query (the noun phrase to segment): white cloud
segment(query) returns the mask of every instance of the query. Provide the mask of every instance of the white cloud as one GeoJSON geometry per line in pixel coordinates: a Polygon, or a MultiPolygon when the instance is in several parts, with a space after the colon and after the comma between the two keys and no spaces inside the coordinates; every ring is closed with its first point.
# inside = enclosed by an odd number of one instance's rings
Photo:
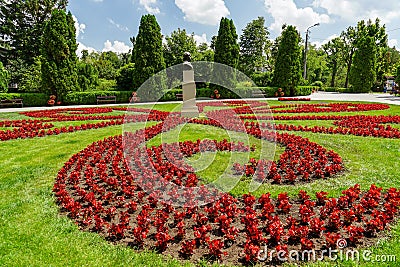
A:
{"type": "Polygon", "coordinates": [[[392,21],[398,18],[398,11],[400,8],[400,2],[397,0],[387,0],[383,1],[369,0],[314,0],[312,6],[325,9],[329,14],[334,15],[349,22],[355,23],[361,20],[375,19],[375,18],[379,17],[384,24],[392,21]]]}
{"type": "Polygon", "coordinates": [[[104,43],[104,47],[102,51],[103,52],[111,51],[117,53],[127,53],[132,48],[130,47],[124,43],[119,41],[114,41],[112,44],[112,42],[108,40],[104,43]]]}
{"type": "Polygon", "coordinates": [[[304,32],[310,25],[314,25],[316,23],[330,23],[331,21],[330,17],[325,14],[320,14],[314,11],[311,7],[299,8],[296,5],[293,0],[265,0],[265,4],[267,11],[271,14],[274,19],[274,21],[269,28],[277,32],[280,32],[283,24],[292,25],[297,27],[300,32],[304,32]]]}
{"type": "Polygon", "coordinates": [[[103,2],[103,0],[92,0],[90,1],[97,2],[103,2]]]}
{"type": "MultiPolygon", "coordinates": [[[[201,36],[199,35],[193,35],[194,40],[196,41],[197,45],[204,43],[208,43],[207,40],[207,36],[204,32],[201,36]]],[[[190,34],[187,35],[191,36],[190,34]]]]}
{"type": "Polygon", "coordinates": [[[88,50],[89,53],[97,51],[95,50],[97,49],[90,47],[89,47],[80,42],[78,42],[78,47],[76,53],[78,57],[81,57],[83,49],[84,50],[88,50]]]}
{"type": "Polygon", "coordinates": [[[160,8],[153,6],[157,4],[157,0],[139,0],[140,3],[146,10],[148,12],[151,14],[159,14],[160,12],[160,8]]]}
{"type": "Polygon", "coordinates": [[[337,37],[341,37],[339,35],[335,34],[330,36],[329,37],[322,41],[312,41],[311,43],[317,47],[318,48],[322,47],[323,45],[327,43],[331,40],[337,37]]]}
{"type": "Polygon", "coordinates": [[[107,18],[107,19],[109,22],[111,24],[117,28],[122,31],[129,31],[129,28],[125,26],[121,25],[117,23],[112,19],[111,18],[107,18]]]}
{"type": "Polygon", "coordinates": [[[75,23],[74,25],[75,25],[76,32],[76,36],[77,40],[78,38],[80,34],[80,33],[84,33],[85,29],[86,29],[86,25],[84,24],[80,24],[77,18],[73,15],[73,19],[75,23]]]}
{"type": "Polygon", "coordinates": [[[390,48],[394,47],[398,48],[398,43],[397,39],[390,39],[388,42],[389,47],[392,47],[390,48]]]}
{"type": "Polygon", "coordinates": [[[195,22],[202,24],[211,25],[218,25],[221,18],[229,15],[230,13],[223,0],[203,0],[199,1],[187,0],[175,0],[175,4],[179,7],[184,14],[184,18],[186,21],[195,22]]]}

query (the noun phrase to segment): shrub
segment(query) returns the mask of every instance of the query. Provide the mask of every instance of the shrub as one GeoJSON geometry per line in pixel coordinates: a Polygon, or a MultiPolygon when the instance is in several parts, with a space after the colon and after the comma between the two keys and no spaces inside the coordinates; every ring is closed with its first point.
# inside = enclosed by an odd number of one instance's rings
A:
{"type": "Polygon", "coordinates": [[[119,103],[129,103],[129,99],[132,93],[131,91],[89,91],[87,92],[72,92],[67,94],[64,98],[65,105],[66,104],[73,105],[77,105],[96,104],[97,102],[96,97],[99,96],[116,96],[116,102],[119,103]]]}
{"type": "Polygon", "coordinates": [[[99,83],[95,90],[98,91],[111,91],[115,90],[116,86],[116,82],[115,80],[99,79],[99,83]]]}
{"type": "Polygon", "coordinates": [[[261,73],[254,73],[251,77],[254,82],[257,86],[264,87],[266,87],[270,85],[271,84],[272,76],[271,72],[263,72],[261,73]]]}
{"type": "Polygon", "coordinates": [[[297,89],[297,95],[300,96],[306,96],[311,94],[311,93],[315,88],[315,86],[298,86],[297,89]]]}
{"type": "Polygon", "coordinates": [[[47,104],[48,96],[47,94],[41,93],[0,93],[0,100],[20,98],[24,99],[23,100],[24,106],[44,106],[47,104]]]}
{"type": "Polygon", "coordinates": [[[126,90],[132,90],[133,92],[133,77],[135,69],[134,67],[134,63],[130,63],[121,67],[117,72],[116,81],[116,85],[117,85],[116,89],[121,91],[126,90]]]}
{"type": "Polygon", "coordinates": [[[2,63],[0,61],[0,92],[7,92],[8,88],[8,84],[10,76],[9,75],[8,71],[4,68],[2,63]]]}

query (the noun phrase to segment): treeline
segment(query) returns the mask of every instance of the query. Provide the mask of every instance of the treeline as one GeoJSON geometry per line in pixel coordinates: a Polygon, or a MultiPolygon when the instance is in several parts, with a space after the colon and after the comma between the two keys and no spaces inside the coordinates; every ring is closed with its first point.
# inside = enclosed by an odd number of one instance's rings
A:
{"type": "MultiPolygon", "coordinates": [[[[19,92],[37,92],[56,95],[60,102],[68,92],[104,90],[135,91],[149,78],[163,69],[182,63],[183,52],[187,51],[191,53],[193,61],[212,61],[227,65],[240,70],[248,76],[260,87],[281,87],[287,95],[298,95],[298,85],[308,85],[332,87],[344,87],[353,92],[367,92],[371,90],[381,90],[386,76],[400,76],[400,53],[394,48],[389,48],[385,25],[381,25],[379,20],[360,21],[356,26],[350,26],[337,37],[320,47],[308,45],[307,56],[307,77],[303,79],[304,42],[295,26],[291,25],[283,25],[281,35],[274,40],[270,40],[264,17],[260,17],[248,23],[239,37],[233,21],[227,18],[221,18],[218,34],[212,38],[210,46],[206,43],[197,44],[192,33],[188,34],[185,29],[177,29],[163,39],[161,28],[154,15],[145,15],[141,18],[138,35],[130,38],[133,49],[128,53],[117,54],[113,52],[93,52],[83,51],[79,58],[76,54],[77,46],[73,15],[66,11],[68,0],[26,1],[12,1],[0,0],[0,16],[7,19],[0,20],[0,92],[7,92],[11,84],[19,84],[13,90],[19,92]]],[[[163,93],[156,90],[148,93],[157,95],[163,93]]],[[[167,79],[166,87],[171,88],[172,82],[167,79]]]]}

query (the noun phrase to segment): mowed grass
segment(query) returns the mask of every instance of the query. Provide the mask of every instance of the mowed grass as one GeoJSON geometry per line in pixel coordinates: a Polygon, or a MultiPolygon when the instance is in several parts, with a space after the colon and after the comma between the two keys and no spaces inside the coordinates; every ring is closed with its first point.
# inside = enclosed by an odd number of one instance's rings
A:
{"type": "MultiPolygon", "coordinates": [[[[174,260],[150,251],[139,253],[130,248],[110,244],[95,233],[81,232],[71,219],[59,214],[52,191],[57,172],[70,157],[95,141],[122,133],[123,126],[116,126],[106,128],[39,138],[0,142],[0,266],[194,266],[192,264],[174,260]]],[[[337,177],[306,184],[290,186],[264,185],[253,193],[258,196],[268,191],[275,197],[282,192],[288,192],[290,196],[296,196],[299,190],[305,190],[312,196],[319,191],[327,191],[332,198],[339,196],[342,190],[359,183],[364,191],[373,183],[386,189],[390,187],[400,188],[400,140],[337,135],[333,135],[293,132],[336,152],[343,158],[346,170],[343,174],[337,177]]],[[[152,139],[147,145],[158,145],[162,142],[171,142],[202,139],[213,139],[244,140],[248,137],[213,127],[188,124],[152,139]]],[[[377,245],[368,249],[372,251],[371,257],[378,255],[397,255],[397,262],[386,262],[384,266],[399,266],[400,256],[400,222],[390,230],[388,239],[379,241],[377,245]]],[[[209,160],[208,168],[199,171],[199,176],[209,178],[208,182],[221,171],[229,167],[230,153],[219,152],[214,155],[197,155],[192,158],[193,164],[209,160]]],[[[355,266],[358,262],[348,261],[326,261],[305,265],[310,266],[355,266]]],[[[248,181],[243,180],[230,192],[237,196],[248,191],[248,181]]],[[[370,115],[379,114],[400,114],[400,106],[391,106],[390,110],[361,113],[370,115]]],[[[153,107],[158,109],[167,111],[177,109],[177,104],[166,104],[153,107]]],[[[27,117],[21,115],[10,113],[5,115],[1,114],[0,119],[19,119],[27,117]]],[[[377,266],[377,262],[361,260],[358,264],[362,266],[377,266]]],[[[262,141],[249,137],[248,143],[261,147],[262,141]]],[[[144,128],[144,123],[130,124],[129,130],[144,128]]],[[[275,156],[275,160],[285,148],[278,147],[275,156]]],[[[249,155],[258,157],[259,149],[249,155]]],[[[71,125],[68,121],[56,126],[71,125]]],[[[269,104],[283,104],[277,101],[269,104]]],[[[310,122],[300,122],[301,126],[310,122]]],[[[206,265],[203,261],[198,266],[206,265]]],[[[351,115],[345,112],[340,115],[351,115]]]]}

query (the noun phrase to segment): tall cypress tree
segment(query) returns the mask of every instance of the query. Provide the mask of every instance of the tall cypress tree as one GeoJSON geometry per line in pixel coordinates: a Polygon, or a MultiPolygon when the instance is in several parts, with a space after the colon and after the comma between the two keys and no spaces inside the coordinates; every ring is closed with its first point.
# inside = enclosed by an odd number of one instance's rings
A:
{"type": "Polygon", "coordinates": [[[284,90],[285,94],[292,96],[297,95],[296,88],[301,78],[301,60],[300,35],[297,30],[295,26],[290,25],[284,27],[279,45],[277,56],[275,64],[275,68],[273,80],[273,84],[280,87],[284,90]]]}
{"type": "Polygon", "coordinates": [[[76,42],[75,30],[71,14],[66,14],[64,10],[54,10],[49,20],[46,24],[44,30],[41,43],[42,61],[42,78],[44,87],[49,90],[50,93],[56,95],[60,101],[62,100],[64,95],[69,91],[73,91],[78,90],[76,65],[77,61],[76,50],[77,47],[76,42]]]}
{"type": "MultiPolygon", "coordinates": [[[[233,21],[233,20],[226,18],[221,18],[218,34],[215,41],[214,48],[215,52],[214,57],[214,62],[215,62],[227,65],[235,69],[238,67],[239,55],[240,51],[238,41],[237,43],[238,37],[233,21]]],[[[217,67],[213,74],[215,80],[232,88],[234,88],[236,83],[235,78],[235,71],[224,71],[217,67]]],[[[229,95],[228,91],[224,88],[218,87],[222,96],[227,98],[229,95]]]]}
{"type": "MultiPolygon", "coordinates": [[[[134,79],[134,87],[139,88],[145,82],[155,74],[162,70],[166,67],[163,55],[162,36],[160,27],[154,15],[148,14],[143,16],[142,16],[137,37],[135,38],[135,42],[133,54],[133,63],[135,63],[134,79]]],[[[144,100],[156,99],[160,96],[163,85],[163,81],[161,80],[152,86],[155,88],[145,88],[140,93],[144,94],[141,98],[144,100]]]]}
{"type": "Polygon", "coordinates": [[[375,81],[376,77],[376,45],[373,37],[369,36],[364,36],[359,39],[357,43],[357,48],[355,52],[352,65],[350,71],[349,77],[349,81],[352,86],[352,91],[357,93],[362,92],[366,92],[370,91],[375,81]]]}

